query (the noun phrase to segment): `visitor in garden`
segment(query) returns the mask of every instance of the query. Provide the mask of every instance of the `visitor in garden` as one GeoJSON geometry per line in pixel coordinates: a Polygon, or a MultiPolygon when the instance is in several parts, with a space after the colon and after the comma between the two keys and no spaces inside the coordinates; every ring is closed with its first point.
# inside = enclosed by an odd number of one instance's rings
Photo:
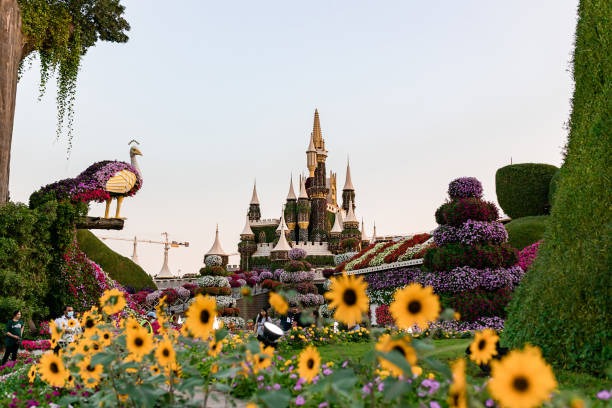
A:
{"type": "Polygon", "coordinates": [[[147,314],[147,321],[148,319],[147,329],[154,334],[158,334],[160,327],[160,325],[157,319],[156,313],[153,311],[149,311],[147,314]]]}
{"type": "Polygon", "coordinates": [[[17,309],[13,314],[11,319],[7,322],[6,326],[5,345],[6,349],[0,365],[5,365],[10,357],[13,362],[17,359],[17,353],[23,336],[24,324],[21,318],[21,312],[17,309]]]}
{"type": "Polygon", "coordinates": [[[260,341],[263,341],[264,329],[264,323],[272,321],[271,320],[269,316],[268,316],[266,308],[262,308],[260,312],[257,316],[255,322],[255,329],[257,337],[260,341]]]}
{"type": "Polygon", "coordinates": [[[78,320],[74,316],[74,310],[72,306],[66,306],[63,315],[55,320],[55,324],[58,330],[63,330],[62,338],[59,340],[58,345],[54,348],[54,352],[58,352],[60,348],[64,347],[68,344],[74,341],[75,335],[81,332],[81,327],[78,320]]]}

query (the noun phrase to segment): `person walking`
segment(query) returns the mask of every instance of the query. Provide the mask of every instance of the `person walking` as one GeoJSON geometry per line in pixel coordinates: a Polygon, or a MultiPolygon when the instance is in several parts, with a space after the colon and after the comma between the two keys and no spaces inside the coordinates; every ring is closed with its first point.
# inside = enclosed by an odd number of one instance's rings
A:
{"type": "Polygon", "coordinates": [[[17,353],[22,339],[24,328],[24,324],[21,319],[22,315],[20,310],[14,312],[12,317],[6,325],[5,346],[6,347],[4,355],[2,359],[2,365],[6,364],[9,358],[10,357],[13,362],[17,359],[17,353]]]}
{"type": "Polygon", "coordinates": [[[260,312],[257,316],[255,322],[255,329],[258,340],[263,341],[264,329],[264,323],[266,322],[270,322],[271,320],[269,316],[267,314],[267,310],[263,308],[262,308],[260,312]]]}
{"type": "Polygon", "coordinates": [[[68,344],[74,341],[76,335],[81,332],[81,327],[78,321],[74,315],[74,310],[72,306],[66,306],[63,315],[54,321],[57,328],[63,332],[62,338],[59,341],[57,346],[55,347],[54,352],[57,353],[59,349],[64,347],[68,344]]]}

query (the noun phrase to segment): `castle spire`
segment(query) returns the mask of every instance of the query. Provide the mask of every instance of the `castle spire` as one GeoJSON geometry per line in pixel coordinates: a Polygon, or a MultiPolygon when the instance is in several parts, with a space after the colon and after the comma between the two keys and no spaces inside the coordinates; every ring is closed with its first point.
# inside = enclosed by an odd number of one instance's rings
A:
{"type": "Polygon", "coordinates": [[[290,185],[289,192],[287,198],[287,200],[295,200],[297,199],[295,194],[293,185],[292,180],[292,175],[290,178],[290,185]]]}
{"type": "Polygon", "coordinates": [[[309,198],[307,193],[306,190],[305,181],[305,177],[300,176],[301,182],[299,198],[302,199],[307,199],[309,198]]]}
{"type": "Polygon", "coordinates": [[[376,241],[376,234],[377,236],[376,229],[376,225],[374,220],[373,230],[373,234],[370,242],[373,243],[377,242],[376,241]]]}
{"type": "Polygon", "coordinates": [[[367,242],[368,240],[368,239],[367,235],[365,231],[365,227],[363,218],[362,217],[361,230],[362,234],[361,236],[361,240],[367,242]]]}
{"type": "Polygon", "coordinates": [[[205,256],[214,255],[227,256],[227,255],[223,249],[222,249],[219,238],[219,234],[218,223],[216,227],[215,240],[210,250],[205,254],[205,256]]]}
{"type": "Polygon", "coordinates": [[[352,201],[349,200],[348,210],[347,215],[345,220],[344,218],[344,223],[352,223],[356,224],[356,228],[358,227],[359,223],[355,215],[352,204],[352,201]]]}
{"type": "Polygon", "coordinates": [[[243,229],[243,230],[240,235],[242,237],[249,237],[254,236],[254,234],[250,226],[250,221],[248,216],[247,214],[246,219],[245,225],[243,229]]]}
{"type": "Polygon", "coordinates": [[[320,150],[324,150],[324,143],[322,135],[320,123],[318,110],[316,108],[315,110],[314,117],[313,130],[312,134],[315,148],[320,150]]]}
{"type": "Polygon", "coordinates": [[[259,205],[258,194],[257,196],[256,185],[256,180],[254,183],[252,197],[250,203],[252,205],[254,204],[259,205]]]}
{"type": "Polygon", "coordinates": [[[338,211],[335,215],[334,225],[333,226],[330,232],[333,234],[337,234],[339,235],[343,231],[341,218],[341,213],[338,211]]]}
{"type": "Polygon", "coordinates": [[[347,190],[354,191],[354,188],[352,182],[350,168],[350,163],[348,158],[347,157],[347,162],[346,179],[345,184],[343,190],[347,190]]]}

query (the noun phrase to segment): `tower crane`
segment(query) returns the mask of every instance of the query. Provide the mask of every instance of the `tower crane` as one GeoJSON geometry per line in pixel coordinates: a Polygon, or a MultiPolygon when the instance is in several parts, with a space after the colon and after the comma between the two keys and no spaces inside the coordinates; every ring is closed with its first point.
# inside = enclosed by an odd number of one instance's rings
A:
{"type": "Polygon", "coordinates": [[[164,237],[164,241],[145,240],[137,239],[136,235],[133,239],[128,238],[102,237],[98,237],[103,240],[110,240],[129,241],[133,242],[133,253],[131,258],[134,263],[138,264],[137,247],[137,243],[143,243],[160,244],[164,245],[164,260],[163,265],[159,273],[153,276],[159,278],[173,278],[174,276],[170,271],[168,264],[168,253],[170,248],[177,248],[181,246],[189,247],[189,242],[169,241],[167,231],[160,234],[164,237]]]}

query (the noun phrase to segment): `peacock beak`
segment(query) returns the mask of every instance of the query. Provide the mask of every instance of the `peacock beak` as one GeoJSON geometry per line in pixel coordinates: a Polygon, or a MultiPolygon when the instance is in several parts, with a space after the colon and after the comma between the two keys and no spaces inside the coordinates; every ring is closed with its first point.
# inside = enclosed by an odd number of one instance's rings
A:
{"type": "Polygon", "coordinates": [[[143,155],[139,149],[135,148],[133,148],[132,153],[135,155],[143,155]]]}

